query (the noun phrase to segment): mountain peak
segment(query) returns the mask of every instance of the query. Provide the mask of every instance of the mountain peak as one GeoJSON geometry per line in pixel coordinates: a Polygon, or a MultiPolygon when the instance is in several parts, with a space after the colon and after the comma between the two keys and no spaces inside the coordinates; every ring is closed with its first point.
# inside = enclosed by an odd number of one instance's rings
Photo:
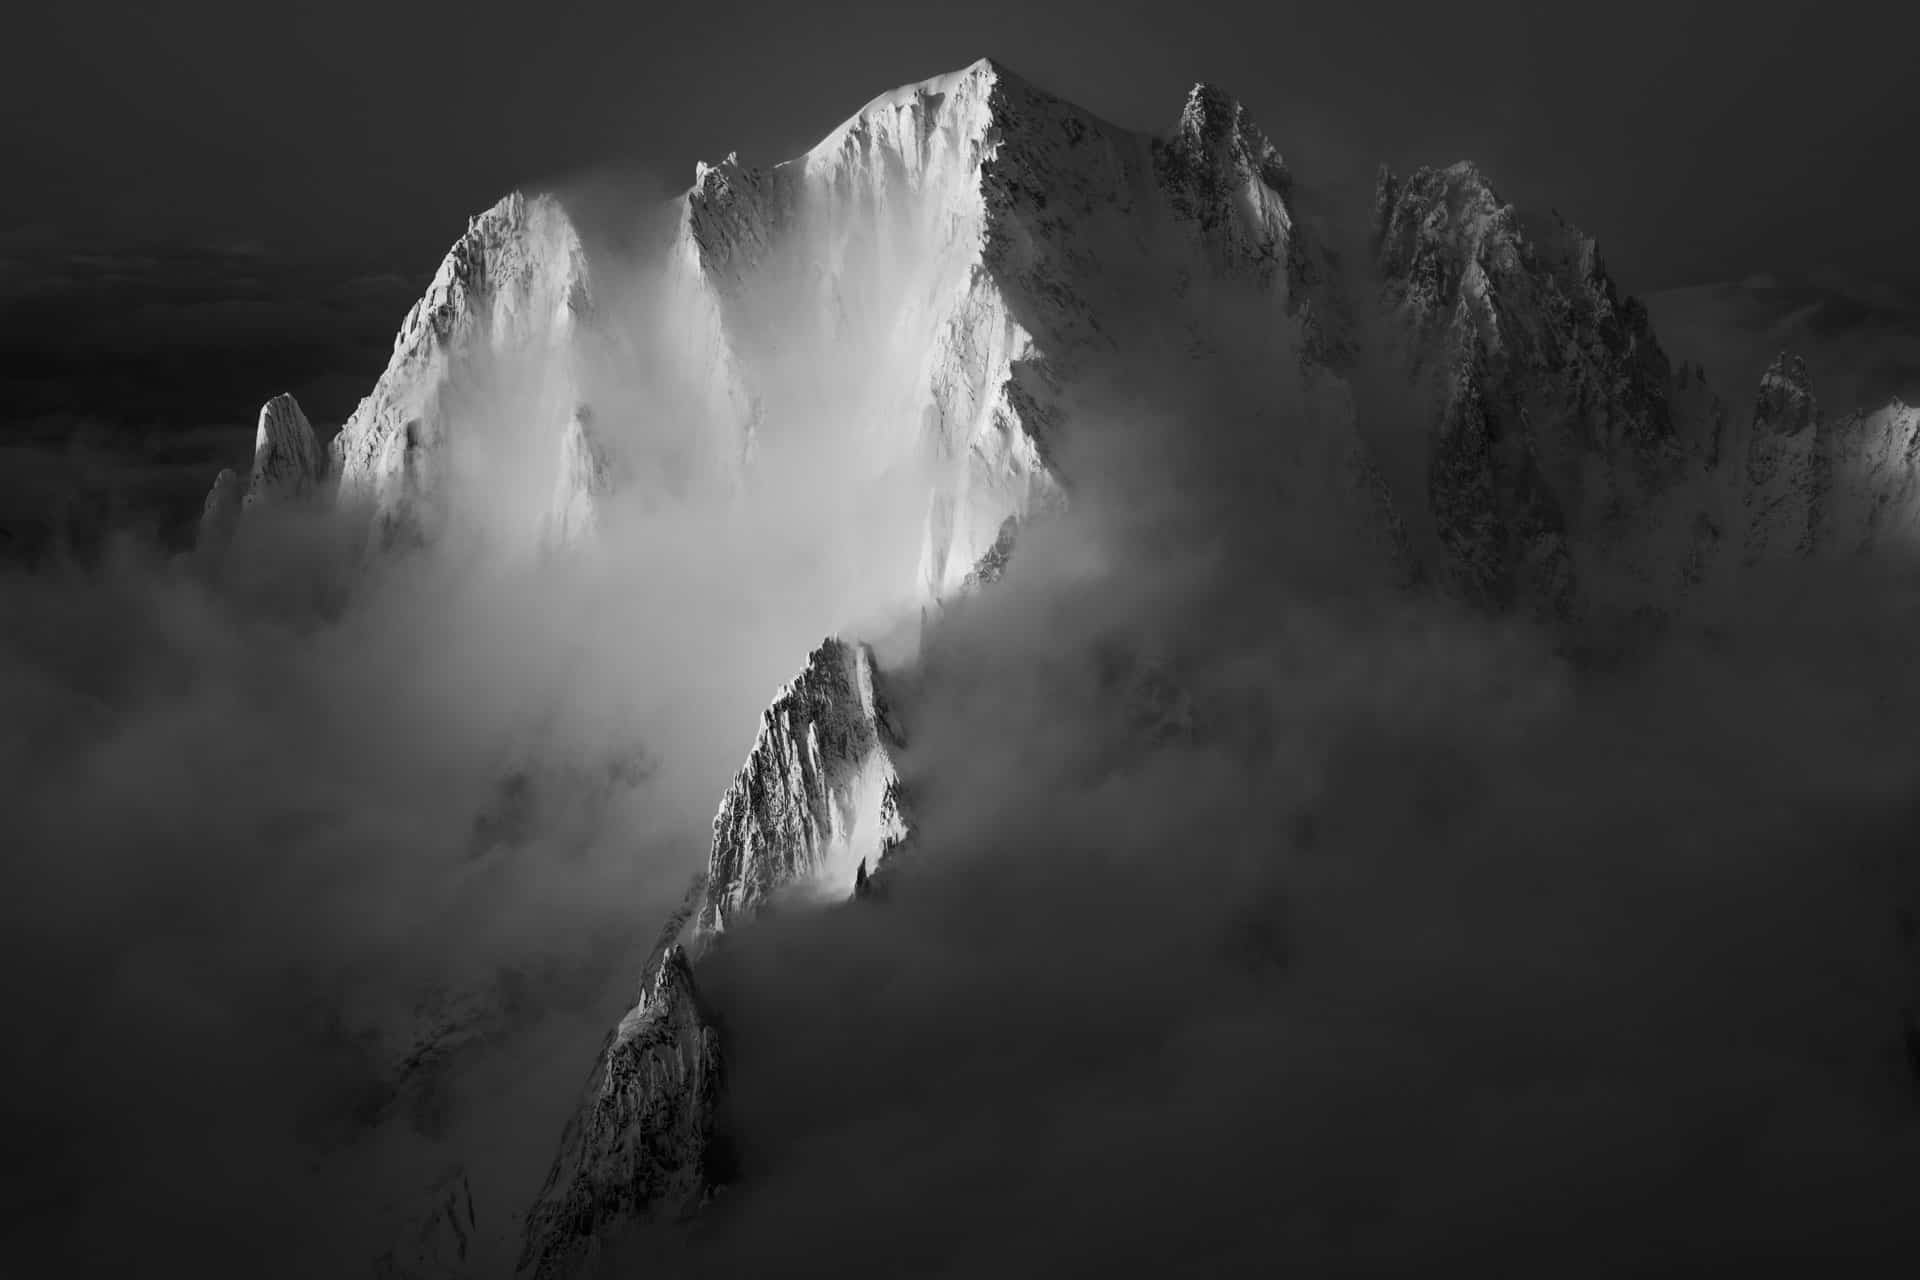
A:
{"type": "Polygon", "coordinates": [[[258,416],[253,467],[243,504],[250,506],[262,501],[303,496],[315,490],[323,477],[325,460],[309,422],[292,394],[282,393],[265,402],[258,416]]]}
{"type": "Polygon", "coordinates": [[[1196,82],[1185,100],[1172,145],[1186,156],[1189,163],[1202,164],[1223,179],[1245,180],[1256,178],[1275,191],[1285,195],[1291,184],[1291,175],[1280,154],[1243,105],[1224,90],[1204,82],[1196,82]]]}
{"type": "Polygon", "coordinates": [[[679,999],[691,999],[694,989],[691,963],[684,947],[676,943],[668,947],[654,976],[648,999],[651,1006],[660,1006],[679,999]]]}
{"type": "Polygon", "coordinates": [[[789,887],[844,890],[862,859],[875,861],[907,835],[892,752],[903,745],[903,736],[888,707],[869,647],[829,637],[813,650],[803,671],[784,686],[763,714],[756,742],[714,818],[705,903],[698,922],[702,931],[719,932],[789,887]]]}

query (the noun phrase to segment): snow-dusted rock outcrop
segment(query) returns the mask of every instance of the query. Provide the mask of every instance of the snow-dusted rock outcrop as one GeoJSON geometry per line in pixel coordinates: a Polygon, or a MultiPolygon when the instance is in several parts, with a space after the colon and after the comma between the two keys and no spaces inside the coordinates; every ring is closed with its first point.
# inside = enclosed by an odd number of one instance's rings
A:
{"type": "Polygon", "coordinates": [[[1738,591],[1743,572],[1780,556],[1869,551],[1914,537],[1917,481],[1913,410],[1899,402],[1829,421],[1821,417],[1803,361],[1783,355],[1763,374],[1749,414],[1730,411],[1696,364],[1668,359],[1640,302],[1619,296],[1591,240],[1557,217],[1531,220],[1500,198],[1477,168],[1462,164],[1398,178],[1383,170],[1377,187],[1374,231],[1387,367],[1403,371],[1427,424],[1424,495],[1395,494],[1403,509],[1419,505],[1437,544],[1432,556],[1459,593],[1494,608],[1520,607],[1581,623],[1628,614],[1667,616],[1738,591]]]}
{"type": "Polygon", "coordinates": [[[1808,525],[1814,550],[1842,554],[1879,550],[1911,550],[1920,546],[1920,409],[1895,399],[1873,411],[1856,411],[1831,424],[1820,436],[1824,454],[1814,486],[1808,525]]]}
{"type": "Polygon", "coordinates": [[[326,457],[306,416],[292,394],[283,393],[270,398],[258,412],[253,459],[248,480],[243,483],[236,472],[225,468],[217,475],[204,504],[196,538],[196,551],[203,559],[218,560],[236,536],[246,511],[267,504],[309,500],[322,491],[327,479],[326,457]]]}
{"type": "Polygon", "coordinates": [[[1461,164],[1399,178],[1383,169],[1376,190],[1374,234],[1389,363],[1404,371],[1429,422],[1423,496],[1431,521],[1443,577],[1469,598],[1494,608],[1519,607],[1566,618],[1624,592],[1655,598],[1670,596],[1687,532],[1647,518],[1663,496],[1687,479],[1686,443],[1702,435],[1700,425],[1676,419],[1675,372],[1654,338],[1643,306],[1619,295],[1591,240],[1555,216],[1532,220],[1501,199],[1474,165],[1461,164]]]}
{"type": "Polygon", "coordinates": [[[784,891],[812,891],[824,898],[845,898],[863,861],[870,867],[909,834],[894,753],[904,747],[904,737],[878,682],[871,651],[864,645],[829,638],[811,654],[803,672],[784,687],[765,713],[753,748],[722,801],[714,822],[705,901],[698,923],[700,930],[717,933],[784,891]]]}
{"type": "Polygon", "coordinates": [[[717,1103],[723,1079],[718,1032],[702,1006],[685,948],[670,942],[652,968],[639,1004],[621,1021],[600,1058],[582,1109],[569,1125],[549,1178],[527,1219],[525,1242],[516,1272],[529,1280],[547,1280],[579,1274],[598,1255],[608,1231],[638,1220],[673,1220],[699,1207],[713,1185],[717,1103]]]}
{"type": "Polygon", "coordinates": [[[1920,411],[1895,400],[1882,407],[1831,418],[1822,413],[1803,360],[1783,354],[1764,373],[1736,469],[1729,469],[1738,494],[1740,564],[1748,567],[1787,555],[1847,555],[1920,545],[1920,411]]]}
{"type": "Polygon", "coordinates": [[[284,393],[269,399],[259,413],[253,464],[244,504],[308,497],[318,489],[325,477],[326,461],[311,426],[294,397],[284,393]]]}
{"type": "Polygon", "coordinates": [[[694,963],[726,930],[786,893],[838,900],[850,898],[911,833],[895,758],[905,739],[878,680],[870,649],[829,637],[810,655],[806,668],[782,689],[764,714],[753,749],[722,801],[714,823],[708,870],[662,929],[643,982],[643,997],[610,1037],[538,1201],[529,1213],[521,1274],[542,1279],[575,1274],[597,1253],[607,1232],[628,1221],[673,1219],[696,1207],[724,1171],[716,1165],[716,1111],[724,1079],[723,1045],[695,987],[694,963]]]}

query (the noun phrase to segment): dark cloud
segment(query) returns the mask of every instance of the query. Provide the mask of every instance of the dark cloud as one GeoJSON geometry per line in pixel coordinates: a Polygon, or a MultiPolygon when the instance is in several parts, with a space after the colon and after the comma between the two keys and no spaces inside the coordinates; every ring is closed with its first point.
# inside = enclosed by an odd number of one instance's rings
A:
{"type": "MultiPolygon", "coordinates": [[[[468,363],[453,456],[463,482],[444,553],[366,559],[355,507],[254,506],[224,558],[179,556],[121,529],[90,556],[0,568],[0,687],[11,855],[0,869],[0,991],[25,1028],[4,1072],[6,1248],[66,1273],[115,1274],[157,1258],[208,1274],[355,1274],[396,1238],[445,1164],[465,1161],[481,1223],[483,1267],[508,1251],[604,1033],[632,1002],[643,946],[705,857],[715,804],[748,748],[765,704],[820,636],[897,608],[925,517],[924,486],[867,464],[861,381],[817,377],[843,350],[770,378],[762,471],[740,491],[661,481],[675,449],[719,429],[674,397],[660,293],[637,267],[625,279],[611,246],[595,300],[618,332],[581,336],[579,371],[605,441],[638,467],[632,490],[601,505],[604,540],[559,557],[503,535],[535,529],[553,491],[514,467],[552,444],[520,412],[553,371],[536,352],[468,363]]],[[[96,472],[128,442],[104,430],[76,471],[96,472]]]]}
{"type": "MultiPolygon", "coordinates": [[[[1567,666],[1550,637],[1383,593],[1384,568],[1328,534],[1341,511],[1257,350],[1226,350],[1205,378],[1170,362],[1089,403],[1072,515],[1025,531],[1006,579],[942,621],[925,667],[896,667],[925,837],[883,904],[779,916],[744,931],[700,973],[728,1032],[741,1179],[691,1234],[633,1242],[656,1269],[905,1273],[1440,1269],[1642,1271],[1760,1257],[1865,1265],[1911,1249],[1918,1138],[1896,1042],[1909,976],[1892,919],[1913,838],[1912,582],[1904,566],[1778,584],[1720,632],[1604,677],[1567,666]]],[[[13,846],[0,920],[19,1048],[6,1065],[8,1250],[104,1272],[182,1258],[207,1271],[338,1273],[384,1238],[378,1195],[445,1154],[417,1132],[309,1177],[312,1147],[389,1103],[388,1047],[364,1036],[445,990],[532,983],[540,1029],[461,1084],[446,1124],[491,1145],[488,1213],[518,1210],[606,1025],[631,996],[631,948],[674,901],[763,703],[820,633],[857,615],[914,513],[853,501],[831,456],[745,514],[628,512],[618,562],[581,573],[439,576],[413,565],[346,592],[347,552],[323,524],[264,516],[223,591],[139,542],[110,540],[94,563],[0,577],[0,691],[13,846]]],[[[1673,210],[1640,200],[1708,152],[1707,193],[1645,273],[1777,261],[1808,204],[1702,249],[1786,177],[1749,163],[1779,111],[1808,113],[1800,144],[1851,117],[1774,87],[1722,152],[1692,136],[1749,95],[1745,73],[1673,101],[1616,81],[1619,49],[1642,41],[1626,11],[1471,95],[1482,67],[1518,67],[1534,26],[1405,16],[1390,40],[1323,7],[1280,35],[1186,11],[1128,27],[1068,12],[1035,16],[1029,44],[959,19],[907,47],[779,16],[809,40],[712,56],[635,26],[672,64],[632,62],[630,42],[528,34],[522,12],[446,23],[396,11],[376,39],[326,18],[297,41],[213,10],[126,29],[174,53],[221,27],[225,77],[194,78],[122,37],[99,41],[91,73],[13,123],[54,204],[99,206],[97,181],[124,185],[135,213],[177,200],[176,231],[241,239],[269,226],[362,246],[391,234],[424,270],[462,218],[537,163],[547,173],[624,145],[638,121],[661,121],[687,155],[796,151],[877,88],[989,53],[1127,123],[1158,127],[1197,75],[1227,81],[1288,146],[1288,102],[1360,100],[1358,152],[1428,112],[1392,160],[1479,152],[1630,246],[1673,210]],[[347,68],[355,89],[303,94],[301,67],[347,68]],[[132,117],[152,62],[180,92],[132,117]],[[1086,63],[1086,31],[1116,30],[1110,66],[1086,63]],[[99,179],[66,158],[101,143],[99,179]]],[[[166,489],[247,435],[259,400],[292,388],[324,425],[369,386],[418,277],[304,266],[256,249],[73,251],[23,233],[5,276],[5,380],[29,494],[167,467],[166,489]],[[45,416],[100,405],[101,430],[45,416]]],[[[1669,54],[1775,68],[1799,36],[1754,17],[1702,55],[1707,20],[1668,14],[1669,54]]],[[[1803,175],[1825,212],[1851,159],[1828,152],[1803,175]]],[[[708,5],[681,30],[733,43],[742,23],[708,5]]],[[[794,424],[832,423],[832,401],[800,404],[794,424]]],[[[80,47],[65,15],[50,46],[80,47]]]]}
{"type": "Polygon", "coordinates": [[[1915,891],[1916,698],[1907,651],[1920,594],[1912,564],[1822,565],[1755,580],[1735,615],[1677,630],[1665,648],[1633,665],[1595,673],[1560,657],[1565,637],[1389,590],[1351,543],[1300,538],[1268,485],[1297,465],[1281,444],[1301,411],[1283,385],[1145,369],[1079,421],[1074,510],[1027,528],[1000,583],[943,615],[920,666],[897,669],[893,695],[910,739],[901,761],[922,831],[881,901],[773,915],[732,933],[699,971],[727,1041],[735,1181],[692,1227],[638,1231],[616,1246],[603,1273],[1037,1275],[1155,1272],[1662,1274],[1777,1261],[1862,1275],[1904,1273],[1920,1236],[1906,1206],[1920,1187],[1920,1111],[1899,1043],[1920,970],[1897,921],[1915,891]],[[1175,386],[1232,388],[1160,417],[1175,386]]]}
{"type": "MultiPolygon", "coordinates": [[[[505,630],[474,617],[432,637],[465,608],[406,575],[344,604],[331,586],[343,563],[328,531],[293,517],[250,522],[264,571],[214,593],[188,562],[169,562],[131,540],[114,540],[98,563],[0,576],[7,627],[0,667],[10,839],[4,898],[5,991],[18,1034],[5,1068],[7,1250],[73,1274],[113,1274],[157,1257],[209,1274],[353,1274],[390,1239],[412,1165],[448,1159],[436,1139],[480,1127],[500,1151],[505,1178],[545,1157],[582,1063],[629,995],[628,916],[665,910],[696,840],[650,789],[643,746],[584,728],[552,740],[522,696],[543,680],[505,630]],[[435,1054],[474,1035],[513,1039],[512,1074],[428,1078],[401,1070],[414,1035],[435,1054]],[[516,841],[471,842],[476,821],[515,774],[531,776],[540,821],[516,841]],[[468,625],[488,629],[502,648],[452,641],[468,625]]],[[[526,1193],[487,1179],[475,1183],[494,1210],[526,1193]]]]}
{"type": "Polygon", "coordinates": [[[1915,974],[1894,917],[1912,882],[1915,687],[1899,654],[1916,621],[1913,574],[1791,582],[1716,643],[1691,638],[1635,671],[1586,675],[1553,656],[1550,638],[1409,601],[1332,602],[1275,574],[1232,584],[1261,598],[1182,600],[1263,615],[1261,643],[1140,607],[1140,560],[1061,580],[1038,533],[1001,585],[954,621],[942,665],[902,693],[925,832],[883,903],[771,919],[735,934],[701,974],[728,1038],[739,1179],[689,1235],[642,1235],[612,1262],[696,1276],[826,1268],[853,1275],[1237,1273],[1291,1266],[1317,1274],[1546,1271],[1569,1275],[1649,1274],[1768,1262],[1901,1275],[1920,1236],[1906,1207],[1920,1186],[1920,1117],[1898,1044],[1915,974]],[[1121,620],[1153,628],[1190,707],[1191,736],[1140,731],[1123,680],[1101,680],[1103,646],[1121,620]]]}

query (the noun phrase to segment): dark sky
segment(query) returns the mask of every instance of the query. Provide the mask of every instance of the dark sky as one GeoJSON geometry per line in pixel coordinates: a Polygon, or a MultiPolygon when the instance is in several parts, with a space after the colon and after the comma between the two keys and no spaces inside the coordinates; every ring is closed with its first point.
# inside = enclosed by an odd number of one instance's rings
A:
{"type": "MultiPolygon", "coordinates": [[[[1400,169],[1472,158],[1523,208],[1554,208],[1595,235],[1617,280],[1635,294],[1763,276],[1803,280],[1878,318],[1825,344],[1847,356],[1908,347],[1920,327],[1920,244],[1910,232],[1920,200],[1920,108],[1910,57],[1920,19],[1872,1],[1592,4],[1169,0],[769,3],[764,0],[337,0],[305,7],[236,0],[31,0],[0,32],[0,550],[78,539],[147,511],[176,534],[193,526],[209,473],[245,461],[259,404],[289,390],[324,434],[343,422],[385,364],[395,328],[468,218],[512,188],[620,175],[612,191],[669,194],[730,150],[759,165],[798,155],[878,92],[992,56],[1042,86],[1124,126],[1165,131],[1197,79],[1240,96],[1306,182],[1365,194],[1380,160],[1400,169]]],[[[1735,300],[1766,334],[1721,382],[1738,398],[1779,340],[1772,328],[1798,296],[1779,291],[1735,300]]],[[[1823,363],[1819,386],[1848,404],[1856,386],[1914,394],[1912,359],[1840,379],[1823,363]]],[[[1710,301],[1709,336],[1728,323],[1720,293],[1694,293],[1710,301]]]]}
{"type": "Polygon", "coordinates": [[[1882,3],[1609,3],[1574,7],[1508,0],[1472,4],[1074,0],[1042,6],[1007,0],[924,6],[857,0],[821,5],[756,1],[466,0],[459,4],[353,0],[296,8],[241,0],[178,0],[164,5],[41,0],[39,13],[12,17],[0,61],[0,139],[11,197],[0,222],[13,244],[141,235],[200,243],[265,243],[275,254],[345,255],[427,272],[470,214],[513,185],[609,162],[683,184],[699,158],[772,161],[800,151],[877,91],[993,55],[1036,82],[1124,125],[1165,128],[1190,82],[1206,78],[1241,97],[1304,173],[1384,159],[1399,165],[1476,158],[1514,200],[1553,205],[1593,232],[1628,287],[1648,290],[1762,271],[1920,277],[1911,228],[1920,188],[1912,154],[1920,123],[1911,59],[1918,20],[1882,3]]]}

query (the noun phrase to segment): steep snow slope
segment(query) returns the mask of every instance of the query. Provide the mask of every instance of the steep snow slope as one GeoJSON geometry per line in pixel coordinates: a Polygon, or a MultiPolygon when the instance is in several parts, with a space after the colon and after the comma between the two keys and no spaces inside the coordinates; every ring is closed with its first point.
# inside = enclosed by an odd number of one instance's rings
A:
{"type": "Polygon", "coordinates": [[[726,929],[779,898],[846,899],[911,833],[894,755],[905,738],[887,704],[869,648],[829,638],[766,710],[752,752],[729,788],[715,818],[707,871],[663,928],[644,977],[642,998],[610,1036],[525,1227],[519,1274],[540,1280],[575,1274],[599,1253],[605,1234],[633,1220],[672,1220],[693,1210],[726,1172],[717,1111],[724,1078],[723,1043],[695,988],[693,965],[726,929]]]}
{"type": "Polygon", "coordinates": [[[1502,200],[1477,168],[1463,164],[1399,179],[1382,171],[1374,210],[1378,281],[1385,313],[1378,365],[1407,380],[1416,406],[1415,460],[1401,472],[1423,477],[1425,496],[1396,491],[1400,509],[1417,511],[1431,523],[1442,573],[1462,595],[1494,608],[1522,607],[1591,629],[1626,616],[1661,616],[1727,601],[1748,569],[1780,555],[1849,554],[1897,546],[1917,519],[1911,410],[1898,401],[1823,425],[1804,362],[1782,355],[1764,372],[1755,393],[1731,387],[1732,408],[1710,387],[1700,364],[1671,361],[1658,343],[1644,305],[1618,294],[1591,240],[1558,218],[1530,219],[1502,200]]]}

